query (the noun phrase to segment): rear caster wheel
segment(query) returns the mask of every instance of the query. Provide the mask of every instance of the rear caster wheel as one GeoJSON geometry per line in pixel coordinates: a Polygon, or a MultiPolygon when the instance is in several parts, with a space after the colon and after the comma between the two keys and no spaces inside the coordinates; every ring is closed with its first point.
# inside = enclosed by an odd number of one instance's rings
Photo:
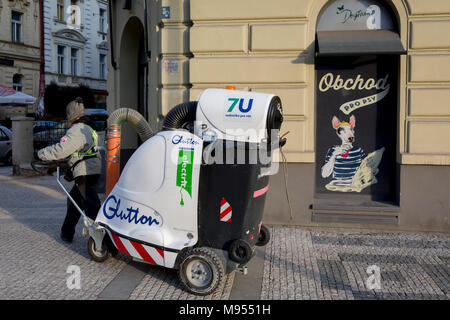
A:
{"type": "Polygon", "coordinates": [[[108,246],[104,240],[102,243],[102,247],[100,248],[96,248],[95,246],[95,242],[92,237],[90,237],[87,244],[88,248],[88,252],[95,262],[103,262],[107,260],[109,258],[110,254],[109,249],[108,251],[108,246]]]}
{"type": "Polygon", "coordinates": [[[207,248],[194,248],[194,249],[187,251],[181,259],[178,272],[180,280],[189,292],[199,295],[207,295],[213,292],[223,280],[224,274],[224,267],[218,255],[213,251],[207,248]]]}
{"type": "Polygon", "coordinates": [[[258,246],[265,246],[270,240],[270,232],[268,228],[264,225],[261,225],[260,232],[258,236],[258,240],[256,244],[258,246]]]}
{"type": "Polygon", "coordinates": [[[231,243],[228,253],[231,260],[241,264],[245,264],[252,258],[253,252],[253,251],[249,243],[244,240],[240,239],[237,239],[231,243]]]}

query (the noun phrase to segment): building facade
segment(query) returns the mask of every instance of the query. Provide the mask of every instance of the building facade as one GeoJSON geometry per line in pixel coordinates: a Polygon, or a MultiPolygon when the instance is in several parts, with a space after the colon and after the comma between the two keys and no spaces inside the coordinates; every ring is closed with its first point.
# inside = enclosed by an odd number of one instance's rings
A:
{"type": "MultiPolygon", "coordinates": [[[[0,84],[38,98],[41,59],[40,50],[40,6],[38,0],[0,0],[0,84]]],[[[10,111],[15,110],[19,110],[21,114],[34,113],[34,106],[26,107],[9,108],[10,111]]],[[[3,119],[10,116],[9,111],[7,115],[0,115],[3,119]]]]}
{"type": "Polygon", "coordinates": [[[43,8],[44,22],[44,45],[45,67],[45,80],[46,86],[52,82],[62,86],[77,86],[82,84],[91,88],[100,104],[106,103],[107,90],[106,86],[107,68],[106,59],[108,51],[107,42],[107,0],[44,0],[43,8]]]}
{"type": "MultiPolygon", "coordinates": [[[[450,232],[450,40],[450,2],[446,0],[423,1],[419,0],[228,0],[161,0],[157,1],[133,0],[123,1],[115,0],[110,3],[110,25],[108,89],[108,109],[127,107],[137,109],[148,119],[153,128],[157,128],[166,113],[178,103],[197,99],[204,88],[234,86],[238,89],[272,93],[280,96],[285,116],[281,134],[289,131],[284,152],[287,159],[287,176],[281,171],[272,178],[266,202],[265,222],[325,228],[365,228],[392,231],[402,230],[444,232],[450,232]],[[287,181],[290,202],[286,198],[285,177],[287,181]]],[[[137,136],[132,130],[127,129],[122,146],[128,151],[137,147],[137,136]]]]}

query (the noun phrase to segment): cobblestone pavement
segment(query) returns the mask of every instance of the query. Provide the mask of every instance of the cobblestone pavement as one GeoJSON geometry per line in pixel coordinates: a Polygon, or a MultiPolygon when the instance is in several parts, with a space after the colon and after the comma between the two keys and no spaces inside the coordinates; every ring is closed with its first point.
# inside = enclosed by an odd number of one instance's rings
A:
{"type": "MultiPolygon", "coordinates": [[[[97,299],[106,286],[119,274],[130,261],[128,257],[121,254],[102,263],[96,263],[90,257],[86,249],[87,239],[81,236],[81,221],[79,222],[73,243],[66,244],[60,240],[59,234],[66,210],[66,197],[56,184],[55,178],[49,176],[28,178],[11,176],[11,167],[0,167],[0,299],[86,299],[90,300],[97,299]],[[81,279],[80,289],[68,289],[67,282],[74,273],[69,268],[72,264],[79,267],[81,279]]],[[[204,298],[189,294],[182,290],[175,271],[151,265],[145,265],[145,275],[140,283],[130,295],[130,299],[228,299],[233,281],[233,276],[227,277],[227,281],[213,294],[204,298]]]]}
{"type": "Polygon", "coordinates": [[[266,248],[261,299],[349,299],[450,299],[450,238],[442,235],[405,234],[396,233],[382,234],[335,234],[327,232],[313,232],[295,228],[271,227],[272,240],[266,248]],[[376,265],[379,269],[379,288],[368,290],[376,283],[376,274],[366,272],[369,267],[376,265]]]}
{"type": "Polygon", "coordinates": [[[129,299],[134,300],[158,300],[162,299],[179,300],[200,300],[204,299],[209,300],[227,300],[231,292],[234,278],[234,273],[230,274],[216,291],[212,294],[205,297],[188,294],[187,292],[183,290],[181,284],[178,280],[176,272],[172,270],[168,270],[160,267],[156,267],[151,273],[147,273],[141,282],[131,294],[129,299]]]}

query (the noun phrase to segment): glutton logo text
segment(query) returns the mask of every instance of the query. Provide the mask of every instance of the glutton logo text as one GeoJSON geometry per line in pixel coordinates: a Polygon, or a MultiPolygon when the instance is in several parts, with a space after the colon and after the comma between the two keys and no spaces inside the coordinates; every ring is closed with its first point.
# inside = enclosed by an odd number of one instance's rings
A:
{"type": "Polygon", "coordinates": [[[176,145],[181,143],[182,144],[193,145],[197,145],[200,143],[196,141],[193,138],[189,137],[185,139],[184,138],[182,135],[174,135],[172,138],[172,143],[176,145]]]}

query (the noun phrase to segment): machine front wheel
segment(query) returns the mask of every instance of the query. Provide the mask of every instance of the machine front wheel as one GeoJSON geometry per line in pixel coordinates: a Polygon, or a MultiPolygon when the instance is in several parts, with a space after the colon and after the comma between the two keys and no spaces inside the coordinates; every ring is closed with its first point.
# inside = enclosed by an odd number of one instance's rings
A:
{"type": "Polygon", "coordinates": [[[95,262],[102,262],[106,261],[109,257],[110,253],[109,252],[108,247],[104,240],[102,243],[102,247],[100,249],[96,250],[95,246],[95,242],[92,237],[90,237],[87,244],[88,248],[88,252],[95,262]]]}
{"type": "Polygon", "coordinates": [[[180,260],[180,264],[178,272],[180,280],[189,292],[199,295],[207,295],[213,292],[223,280],[224,274],[224,267],[220,259],[216,253],[210,249],[200,247],[202,248],[195,248],[186,252],[180,260]]]}

